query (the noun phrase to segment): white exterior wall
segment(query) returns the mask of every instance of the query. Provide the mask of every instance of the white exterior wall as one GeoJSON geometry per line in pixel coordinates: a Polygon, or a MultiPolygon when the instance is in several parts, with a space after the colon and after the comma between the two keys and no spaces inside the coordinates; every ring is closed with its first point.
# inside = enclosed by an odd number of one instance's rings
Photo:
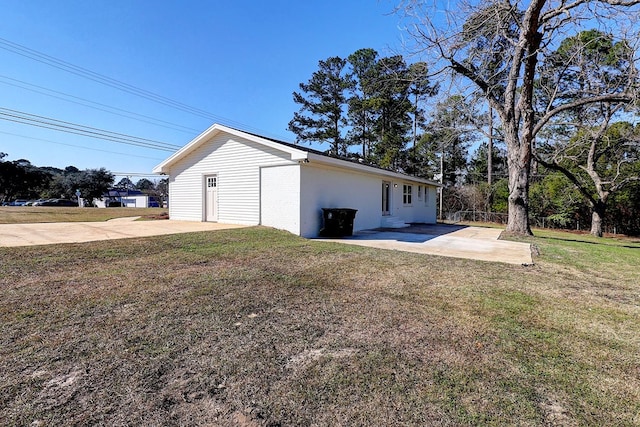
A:
{"type": "Polygon", "coordinates": [[[294,234],[300,235],[300,166],[296,164],[283,166],[265,167],[261,168],[260,179],[260,224],[271,227],[288,231],[294,234]]]}
{"type": "Polygon", "coordinates": [[[380,226],[381,210],[381,180],[368,175],[355,173],[335,168],[326,168],[308,164],[301,168],[301,236],[306,237],[316,237],[323,224],[322,208],[352,208],[358,210],[354,222],[354,230],[375,228],[380,226]]]}
{"type": "Polygon", "coordinates": [[[437,223],[437,210],[438,198],[437,187],[429,186],[427,188],[428,194],[427,207],[427,211],[425,214],[426,219],[425,223],[437,223]]]}
{"type": "MultiPolygon", "coordinates": [[[[424,193],[419,205],[417,200],[409,207],[402,205],[402,198],[403,182],[382,176],[355,172],[311,163],[301,166],[300,236],[309,237],[316,237],[322,225],[322,208],[350,208],[357,209],[354,225],[354,231],[377,228],[381,226],[382,220],[382,181],[391,182],[391,214],[406,222],[436,222],[435,199],[435,189],[431,186],[426,206],[424,202],[424,193]]],[[[417,186],[422,185],[424,190],[425,185],[404,181],[414,186],[413,191],[417,192],[417,186]]]]}
{"type": "Polygon", "coordinates": [[[218,222],[255,225],[260,223],[260,167],[281,164],[295,164],[287,153],[241,138],[224,133],[220,133],[171,167],[169,186],[169,214],[172,219],[198,221],[204,221],[204,199],[205,195],[204,176],[214,174],[218,175],[218,222]]]}
{"type": "Polygon", "coordinates": [[[437,200],[436,187],[426,185],[408,181],[392,181],[398,186],[393,188],[393,200],[391,208],[391,214],[397,217],[407,223],[436,223],[436,206],[437,200]],[[412,185],[412,201],[411,205],[404,205],[403,200],[403,185],[407,184],[412,185]],[[422,186],[422,195],[418,198],[418,186],[422,186]]]}
{"type": "Polygon", "coordinates": [[[144,195],[140,195],[138,196],[133,196],[123,197],[122,196],[121,201],[124,207],[139,207],[146,208],[148,204],[148,196],[144,195]]]}

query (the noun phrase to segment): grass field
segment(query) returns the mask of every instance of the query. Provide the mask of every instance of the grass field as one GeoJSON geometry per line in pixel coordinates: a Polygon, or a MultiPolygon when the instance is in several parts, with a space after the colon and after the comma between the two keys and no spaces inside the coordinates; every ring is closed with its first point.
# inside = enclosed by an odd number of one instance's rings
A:
{"type": "Polygon", "coordinates": [[[0,224],[25,223],[56,222],[85,222],[104,221],[115,218],[140,216],[145,217],[157,216],[168,210],[161,208],[80,208],[54,207],[8,206],[6,207],[0,207],[0,224]]]}
{"type": "Polygon", "coordinates": [[[252,228],[141,239],[0,250],[0,425],[234,425],[238,426],[365,425],[640,425],[640,243],[633,240],[598,239],[555,232],[540,232],[538,237],[526,239],[540,248],[535,267],[524,267],[405,253],[307,240],[258,226],[252,228]]]}

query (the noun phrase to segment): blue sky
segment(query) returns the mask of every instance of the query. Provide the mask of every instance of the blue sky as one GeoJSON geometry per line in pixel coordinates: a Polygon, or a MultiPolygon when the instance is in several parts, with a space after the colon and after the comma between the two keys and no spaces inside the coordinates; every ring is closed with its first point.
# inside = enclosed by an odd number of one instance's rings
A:
{"type": "MultiPolygon", "coordinates": [[[[0,107],[180,146],[217,121],[293,142],[294,136],[285,129],[297,106],[292,100],[292,92],[309,79],[319,60],[332,56],[346,56],[360,48],[371,47],[383,54],[402,53],[401,19],[391,13],[395,2],[381,0],[273,1],[145,1],[125,0],[91,1],[9,0],[2,5],[3,24],[0,34],[0,107]],[[16,44],[210,113],[203,117],[165,106],[64,71],[14,52],[16,44]],[[125,111],[147,116],[146,121],[163,120],[162,126],[131,119],[125,111]],[[103,105],[88,108],[86,100],[103,105]],[[114,108],[121,116],[105,112],[114,108]]],[[[9,153],[8,160],[24,158],[39,166],[63,167],[70,165],[83,169],[104,167],[118,173],[150,173],[152,168],[172,153],[99,140],[0,120],[0,152],[9,153]]]]}

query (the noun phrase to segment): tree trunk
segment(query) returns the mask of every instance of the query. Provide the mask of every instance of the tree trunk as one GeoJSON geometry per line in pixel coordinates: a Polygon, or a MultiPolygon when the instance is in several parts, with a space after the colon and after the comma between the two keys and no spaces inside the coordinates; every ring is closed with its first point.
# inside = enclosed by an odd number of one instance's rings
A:
{"type": "Polygon", "coordinates": [[[529,181],[530,169],[529,165],[509,165],[509,186],[508,209],[508,223],[505,231],[513,234],[526,235],[531,235],[532,233],[530,228],[529,219],[528,185],[529,181]]]}
{"type": "Polygon", "coordinates": [[[510,71],[510,79],[517,78],[522,65],[523,71],[521,88],[517,89],[513,80],[509,82],[506,93],[505,104],[507,108],[503,111],[505,131],[505,141],[507,145],[508,157],[509,180],[508,217],[507,232],[523,235],[532,235],[528,218],[529,208],[528,195],[532,153],[532,144],[535,137],[534,131],[536,119],[533,104],[533,91],[536,78],[536,68],[538,61],[538,52],[542,39],[542,34],[538,32],[540,25],[540,14],[547,0],[532,0],[523,17],[521,32],[514,58],[515,62],[510,71]],[[519,91],[519,99],[514,95],[519,91]]]}
{"type": "Polygon", "coordinates": [[[508,149],[508,153],[507,158],[508,162],[509,184],[508,211],[508,220],[506,231],[509,233],[521,235],[532,235],[529,222],[529,203],[528,199],[529,181],[531,161],[531,153],[530,144],[520,141],[516,130],[511,125],[505,128],[505,139],[508,149]]]}
{"type": "Polygon", "coordinates": [[[590,234],[591,234],[597,237],[602,237],[603,235],[602,225],[605,212],[605,204],[599,201],[592,208],[592,218],[591,229],[590,234]]]}

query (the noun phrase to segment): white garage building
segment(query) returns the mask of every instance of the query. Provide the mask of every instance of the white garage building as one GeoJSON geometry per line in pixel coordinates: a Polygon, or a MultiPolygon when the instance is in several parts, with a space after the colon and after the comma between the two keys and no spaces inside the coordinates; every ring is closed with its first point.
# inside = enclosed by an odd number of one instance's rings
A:
{"type": "Polygon", "coordinates": [[[215,124],[156,167],[154,173],[169,175],[169,215],[171,219],[269,226],[307,237],[316,237],[323,225],[322,208],[350,208],[358,210],[354,223],[354,231],[384,227],[399,227],[407,223],[436,223],[436,191],[438,183],[326,155],[317,151],[215,124]]]}

